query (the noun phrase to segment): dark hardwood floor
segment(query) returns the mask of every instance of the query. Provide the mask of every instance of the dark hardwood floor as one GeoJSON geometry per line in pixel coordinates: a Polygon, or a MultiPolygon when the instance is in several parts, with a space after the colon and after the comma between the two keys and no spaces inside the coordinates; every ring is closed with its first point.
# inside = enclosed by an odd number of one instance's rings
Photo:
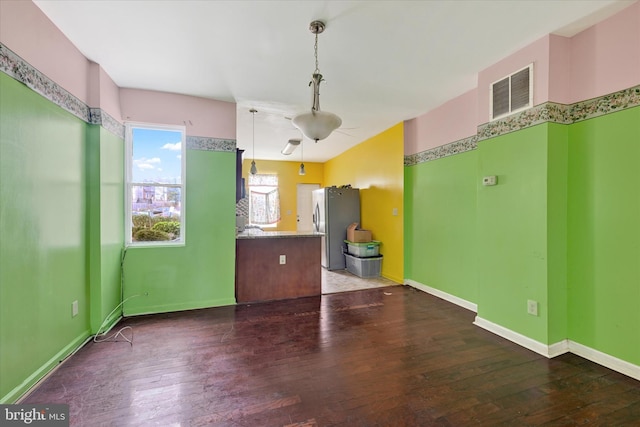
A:
{"type": "Polygon", "coordinates": [[[69,403],[72,425],[83,426],[210,426],[499,426],[569,426],[573,425],[640,426],[640,382],[570,354],[549,360],[473,325],[474,313],[404,285],[276,302],[135,317],[124,320],[119,326],[132,326],[134,334],[133,347],[125,342],[88,343],[29,394],[23,403],[69,403]]]}

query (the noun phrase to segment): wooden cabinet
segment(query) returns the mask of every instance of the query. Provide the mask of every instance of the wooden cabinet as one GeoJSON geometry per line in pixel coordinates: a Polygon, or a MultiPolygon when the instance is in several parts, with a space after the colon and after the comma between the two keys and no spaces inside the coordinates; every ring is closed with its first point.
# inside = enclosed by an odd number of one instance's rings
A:
{"type": "Polygon", "coordinates": [[[321,237],[316,235],[281,237],[240,238],[236,239],[236,302],[241,303],[276,300],[321,295],[321,237]],[[286,256],[286,264],[280,264],[280,255],[286,256]]]}

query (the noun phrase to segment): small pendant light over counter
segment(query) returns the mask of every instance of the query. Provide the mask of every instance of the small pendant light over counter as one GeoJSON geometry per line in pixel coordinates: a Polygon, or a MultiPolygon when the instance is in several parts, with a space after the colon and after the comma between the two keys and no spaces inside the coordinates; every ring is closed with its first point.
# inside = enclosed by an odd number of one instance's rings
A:
{"type": "Polygon", "coordinates": [[[257,168],[255,162],[255,113],[257,113],[257,110],[252,108],[252,109],[248,110],[252,113],[252,139],[253,143],[252,148],[253,154],[250,171],[250,174],[254,175],[257,174],[257,168]]]}
{"type": "Polygon", "coordinates": [[[301,140],[300,144],[301,148],[301,162],[299,170],[299,175],[303,176],[304,175],[306,174],[304,162],[303,164],[303,143],[301,140]]]}

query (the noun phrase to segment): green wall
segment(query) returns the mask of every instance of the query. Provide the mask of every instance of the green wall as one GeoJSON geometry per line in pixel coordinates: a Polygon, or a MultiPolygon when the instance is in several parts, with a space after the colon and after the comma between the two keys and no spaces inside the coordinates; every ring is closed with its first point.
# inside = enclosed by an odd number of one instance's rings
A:
{"type": "Polygon", "coordinates": [[[109,328],[124,312],[116,309],[124,290],[125,296],[149,294],[129,300],[123,309],[126,314],[157,312],[234,304],[235,250],[235,153],[187,150],[187,245],[179,247],[131,248],[126,251],[124,281],[121,287],[121,260],[124,244],[124,141],[98,125],[87,124],[5,74],[0,72],[0,258],[0,402],[13,403],[36,382],[79,346],[105,322],[109,328]],[[72,303],[78,300],[79,315],[72,317],[72,303]]]}
{"type": "Polygon", "coordinates": [[[547,227],[546,231],[547,247],[547,338],[544,342],[548,344],[557,343],[567,338],[568,331],[567,306],[567,275],[568,261],[567,257],[568,167],[568,138],[569,126],[551,123],[546,125],[548,131],[547,154],[547,227]]]}
{"type": "Polygon", "coordinates": [[[477,151],[470,151],[465,153],[419,164],[415,166],[405,168],[405,234],[405,277],[474,303],[477,301],[476,284],[477,280],[476,257],[476,195],[477,151]]]}
{"type": "MultiPolygon", "coordinates": [[[[89,287],[91,310],[90,322],[92,333],[96,333],[107,317],[121,301],[121,274],[120,261],[124,243],[124,140],[97,125],[87,125],[87,173],[89,180],[87,187],[88,220],[88,249],[89,287]]],[[[104,325],[108,328],[123,312],[117,309],[104,325]]]]}
{"type": "Polygon", "coordinates": [[[478,315],[482,318],[546,343],[546,322],[541,321],[546,317],[547,305],[546,278],[547,274],[546,251],[546,169],[547,125],[541,125],[515,132],[480,142],[478,146],[479,155],[478,196],[478,250],[478,315]],[[540,317],[527,316],[527,299],[538,300],[540,317]],[[498,186],[481,186],[480,179],[488,175],[498,175],[498,186]]]}
{"type": "Polygon", "coordinates": [[[640,366],[640,188],[640,106],[568,125],[545,123],[479,142],[477,150],[405,168],[406,277],[477,304],[479,317],[547,345],[570,340],[640,366]],[[527,299],[539,301],[539,316],[527,314],[527,299]],[[498,175],[498,186],[481,186],[482,176],[498,175]]]}
{"type": "Polygon", "coordinates": [[[235,153],[194,150],[187,149],[186,245],[179,247],[129,247],[125,256],[124,271],[125,298],[139,294],[124,305],[126,315],[153,313],[235,304],[235,153]]]}
{"type": "Polygon", "coordinates": [[[569,259],[568,280],[568,303],[569,336],[571,340],[630,362],[640,366],[640,106],[575,124],[570,129],[569,195],[568,248],[569,259]]]}
{"type": "Polygon", "coordinates": [[[549,322],[550,318],[566,318],[566,244],[566,180],[567,156],[566,125],[542,124],[478,143],[479,169],[477,180],[478,202],[477,222],[478,226],[478,302],[478,313],[480,317],[546,344],[552,344],[551,336],[559,340],[566,338],[566,323],[549,322]],[[498,186],[481,186],[481,178],[489,175],[498,175],[498,186]],[[527,300],[538,301],[538,316],[527,314],[527,300]]]}
{"type": "Polygon", "coordinates": [[[0,73],[0,374],[0,401],[12,402],[89,336],[88,290],[86,284],[87,269],[86,198],[87,175],[85,170],[86,124],[3,73],[0,73]],[[79,314],[72,318],[71,305],[75,299],[79,304],[79,314]]]}

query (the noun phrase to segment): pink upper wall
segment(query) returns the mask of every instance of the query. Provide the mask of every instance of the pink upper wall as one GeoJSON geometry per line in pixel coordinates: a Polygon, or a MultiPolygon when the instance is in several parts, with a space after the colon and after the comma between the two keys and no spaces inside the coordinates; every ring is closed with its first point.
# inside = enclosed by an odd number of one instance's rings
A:
{"type": "Polygon", "coordinates": [[[100,108],[101,108],[117,120],[122,116],[120,108],[119,88],[101,66],[99,69],[100,73],[100,108]]]}
{"type": "Polygon", "coordinates": [[[80,52],[46,16],[32,1],[0,1],[0,41],[23,59],[83,102],[88,104],[88,84],[89,62],[80,52]]]}
{"type": "Polygon", "coordinates": [[[476,101],[478,91],[474,89],[449,101],[435,109],[414,119],[405,122],[404,146],[405,154],[414,154],[449,143],[475,135],[477,131],[477,108],[476,101]]]}
{"type": "Polygon", "coordinates": [[[548,35],[507,57],[482,71],[478,75],[478,88],[477,111],[478,125],[489,122],[490,116],[490,105],[489,100],[491,84],[512,73],[533,63],[534,89],[533,100],[534,106],[549,101],[549,95],[548,91],[549,83],[549,52],[550,36],[548,35]]]}
{"type": "Polygon", "coordinates": [[[548,101],[564,104],[568,104],[572,103],[571,96],[570,66],[570,59],[571,39],[564,37],[554,35],[550,35],[549,39],[550,43],[549,48],[549,68],[548,91],[548,101]]]}
{"type": "Polygon", "coordinates": [[[90,107],[100,108],[118,121],[130,120],[142,122],[165,124],[186,124],[188,135],[213,137],[227,139],[236,139],[236,108],[234,103],[224,102],[174,94],[128,89],[120,89],[100,65],[89,61],[46,16],[32,1],[4,1],[0,0],[0,41],[24,60],[90,107]]]}
{"type": "Polygon", "coordinates": [[[550,101],[563,104],[570,104],[605,95],[640,84],[640,2],[636,2],[624,10],[570,38],[553,35],[547,35],[489,67],[479,72],[477,89],[466,93],[421,116],[405,122],[405,155],[409,155],[450,143],[475,134],[478,125],[489,122],[489,101],[490,85],[501,78],[532,63],[534,64],[534,106],[550,101]],[[476,111],[471,111],[472,104],[476,111]],[[475,123],[469,122],[472,117],[475,123]]]}
{"type": "Polygon", "coordinates": [[[119,91],[118,87],[100,65],[90,61],[89,72],[88,98],[87,104],[91,107],[100,108],[115,119],[121,122],[122,115],[120,110],[119,91]]]}
{"type": "Polygon", "coordinates": [[[165,124],[186,125],[187,134],[193,136],[201,136],[228,139],[236,139],[236,104],[232,103],[169,93],[135,89],[120,89],[120,102],[123,120],[155,124],[165,124]]]}
{"type": "Polygon", "coordinates": [[[615,15],[593,26],[574,36],[571,40],[571,61],[570,74],[571,88],[570,95],[572,103],[604,95],[631,87],[640,84],[640,2],[636,2],[615,15]]]}

